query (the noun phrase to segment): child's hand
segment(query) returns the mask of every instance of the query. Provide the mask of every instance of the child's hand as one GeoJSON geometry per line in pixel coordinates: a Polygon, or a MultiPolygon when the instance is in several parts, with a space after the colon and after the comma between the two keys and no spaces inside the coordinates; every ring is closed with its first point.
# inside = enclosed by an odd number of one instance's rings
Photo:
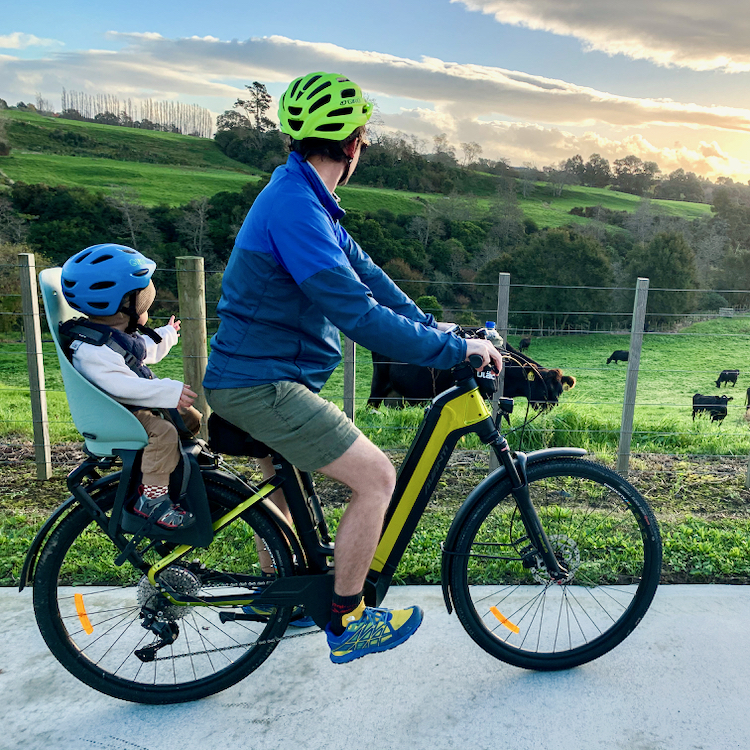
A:
{"type": "Polygon", "coordinates": [[[197,395],[196,393],[192,391],[190,386],[186,384],[183,384],[183,389],[180,398],[178,402],[178,408],[186,408],[192,405],[197,395]]]}
{"type": "Polygon", "coordinates": [[[168,325],[174,328],[176,332],[180,331],[181,324],[181,320],[175,320],[175,316],[173,315],[172,315],[169,320],[167,324],[168,325]]]}

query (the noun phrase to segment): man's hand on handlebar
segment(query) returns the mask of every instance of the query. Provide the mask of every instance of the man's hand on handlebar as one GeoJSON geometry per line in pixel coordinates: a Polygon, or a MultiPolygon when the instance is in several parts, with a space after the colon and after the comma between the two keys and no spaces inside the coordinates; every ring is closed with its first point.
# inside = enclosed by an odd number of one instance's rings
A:
{"type": "Polygon", "coordinates": [[[502,359],[500,351],[490,342],[483,339],[466,339],[467,348],[466,359],[468,361],[470,356],[474,355],[478,355],[482,357],[482,364],[481,368],[475,368],[478,370],[486,366],[491,363],[494,369],[499,373],[502,369],[502,359]]]}

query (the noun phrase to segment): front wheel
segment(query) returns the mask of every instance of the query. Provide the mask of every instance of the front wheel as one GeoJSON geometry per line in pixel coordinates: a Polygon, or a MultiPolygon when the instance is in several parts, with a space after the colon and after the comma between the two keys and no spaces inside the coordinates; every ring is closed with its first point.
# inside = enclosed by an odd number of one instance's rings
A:
{"type": "Polygon", "coordinates": [[[611,470],[586,460],[561,458],[528,466],[529,495],[556,557],[567,572],[563,581],[553,580],[529,540],[515,504],[509,480],[501,480],[485,492],[459,530],[452,554],[450,585],[457,615],[470,636],[488,653],[515,666],[538,670],[568,669],[590,661],[613,649],[636,627],[653,599],[660,578],[662,551],[659,530],[651,509],[633,486],[611,470]]]}
{"type": "MultiPolygon", "coordinates": [[[[120,699],[153,704],[183,702],[205,697],[233,685],[254,670],[270,655],[288,624],[292,607],[264,610],[263,616],[248,620],[239,606],[171,605],[140,571],[126,564],[119,568],[113,563],[119,552],[83,508],[77,508],[61,521],[49,537],[39,559],[34,586],[34,610],[41,633],[53,654],[73,675],[96,690],[120,699]]],[[[180,593],[195,597],[249,595],[271,578],[294,574],[291,552],[275,526],[253,506],[219,533],[208,549],[191,549],[188,559],[173,563],[160,574],[160,581],[180,593]],[[262,561],[257,550],[268,553],[262,561]]],[[[244,499],[224,488],[207,482],[208,499],[214,509],[232,507],[244,499]]],[[[104,511],[113,507],[116,486],[104,490],[95,498],[104,511]]],[[[166,551],[157,545],[146,554],[147,563],[155,564],[166,551]]]]}

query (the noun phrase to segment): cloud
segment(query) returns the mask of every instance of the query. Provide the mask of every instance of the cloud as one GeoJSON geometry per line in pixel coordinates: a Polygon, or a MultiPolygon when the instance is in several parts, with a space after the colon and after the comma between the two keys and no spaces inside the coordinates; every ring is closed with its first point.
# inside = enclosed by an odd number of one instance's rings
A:
{"type": "Polygon", "coordinates": [[[14,32],[7,35],[0,35],[0,49],[23,49],[34,46],[48,47],[53,46],[63,46],[63,43],[56,40],[40,38],[33,35],[27,34],[20,32],[14,32]]]}
{"type": "Polygon", "coordinates": [[[404,110],[397,114],[383,116],[386,130],[407,132],[424,140],[426,148],[431,148],[433,135],[446,133],[458,156],[462,153],[459,144],[474,141],[482,145],[484,157],[505,160],[513,166],[529,162],[538,167],[555,164],[579,153],[586,161],[594,152],[611,162],[631,154],[644,160],[657,162],[665,175],[679,168],[709,177],[728,176],[745,181],[750,174],[750,161],[731,156],[716,142],[700,141],[694,149],[678,144],[669,147],[657,146],[642,134],[629,134],[620,139],[609,138],[593,131],[576,134],[559,128],[547,127],[534,123],[451,119],[436,111],[421,108],[404,110]]]}
{"type": "Polygon", "coordinates": [[[590,127],[598,123],[631,128],[656,124],[750,132],[750,110],[730,107],[711,107],[662,99],[642,99],[621,96],[559,80],[495,67],[447,62],[434,58],[410,59],[376,52],[353,50],[326,43],[311,43],[276,36],[237,41],[218,41],[212,38],[167,39],[155,34],[117,34],[127,45],[116,53],[96,51],[56,54],[49,60],[20,60],[0,65],[0,78],[10,81],[26,72],[36,71],[55,90],[85,84],[87,90],[127,88],[130,93],[140,89],[150,95],[183,95],[189,92],[199,96],[234,97],[240,88],[226,81],[287,81],[305,70],[343,70],[370,92],[422,101],[457,116],[514,118],[558,125],[590,127]]]}
{"type": "Polygon", "coordinates": [[[652,155],[666,170],[674,163],[694,159],[694,170],[716,171],[718,164],[750,170],[750,165],[732,159],[718,147],[724,133],[743,136],[750,132],[750,110],[731,107],[710,107],[667,99],[625,97],[560,80],[495,67],[455,63],[433,58],[412,59],[371,51],[360,51],[326,43],[306,42],[279,36],[227,41],[208,38],[167,39],[158,34],[109,32],[125,45],[118,51],[55,52],[46,58],[30,60],[0,56],[0,78],[5,98],[27,98],[37,90],[50,100],[64,88],[92,93],[111,93],[121,97],[199,100],[215,112],[230,108],[245,84],[257,80],[267,84],[286,83],[302,72],[316,70],[343,71],[376,98],[423,102],[421,108],[403,114],[382,112],[386,126],[411,132],[416,127],[429,137],[436,132],[448,132],[456,143],[474,140],[484,145],[484,155],[493,158],[505,155],[515,164],[531,159],[546,164],[580,152],[585,156],[595,151],[614,159],[626,155],[628,146],[648,151],[648,147],[621,134],[650,131],[648,144],[663,156],[652,155]],[[663,148],[677,139],[692,141],[692,149],[663,148]]]}
{"type": "Polygon", "coordinates": [[[679,66],[701,71],[718,69],[728,72],[750,71],[750,49],[746,43],[750,32],[750,16],[746,0],[718,0],[710,4],[702,0],[688,0],[657,2],[650,0],[634,0],[624,3],[619,0],[598,0],[591,2],[576,0],[450,0],[464,5],[469,9],[491,15],[500,23],[525,27],[580,39],[588,50],[598,50],[610,55],[622,54],[635,59],[645,59],[662,66],[679,66]]]}

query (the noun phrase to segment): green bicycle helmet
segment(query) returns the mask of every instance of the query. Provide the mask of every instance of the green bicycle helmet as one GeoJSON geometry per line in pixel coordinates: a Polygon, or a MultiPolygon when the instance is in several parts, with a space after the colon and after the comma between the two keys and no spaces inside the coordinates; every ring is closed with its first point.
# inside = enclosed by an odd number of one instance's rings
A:
{"type": "Polygon", "coordinates": [[[301,140],[312,137],[336,141],[343,141],[357,128],[366,124],[370,118],[373,108],[372,103],[366,102],[359,86],[343,75],[315,72],[295,79],[281,97],[278,112],[281,132],[290,136],[295,140],[301,140]]]}

